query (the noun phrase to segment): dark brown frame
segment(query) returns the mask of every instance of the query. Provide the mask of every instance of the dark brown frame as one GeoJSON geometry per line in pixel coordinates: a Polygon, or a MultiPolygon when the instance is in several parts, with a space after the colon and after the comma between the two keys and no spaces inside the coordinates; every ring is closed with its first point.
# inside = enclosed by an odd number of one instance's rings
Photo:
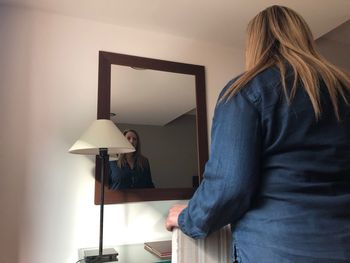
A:
{"type": "MultiPolygon", "coordinates": [[[[109,119],[110,115],[111,91],[110,87],[111,81],[111,64],[149,69],[186,74],[195,76],[196,95],[197,115],[196,113],[197,131],[197,142],[199,181],[201,181],[205,163],[208,158],[207,118],[206,107],[205,76],[205,70],[204,66],[161,60],[122,54],[100,51],[99,56],[98,87],[97,119],[109,119]]],[[[105,204],[110,204],[130,202],[165,200],[173,200],[190,199],[196,189],[192,188],[167,188],[145,189],[131,189],[115,191],[109,190],[107,186],[105,188],[105,204]]],[[[100,160],[96,158],[95,203],[100,205],[100,160]]],[[[104,166],[108,168],[108,162],[104,166]]],[[[105,181],[108,182],[107,177],[105,181]]]]}

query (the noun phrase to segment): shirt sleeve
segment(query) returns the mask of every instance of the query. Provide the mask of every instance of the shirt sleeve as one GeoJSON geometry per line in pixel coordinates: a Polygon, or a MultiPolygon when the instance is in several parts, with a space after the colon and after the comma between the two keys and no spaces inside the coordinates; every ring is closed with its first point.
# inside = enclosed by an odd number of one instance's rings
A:
{"type": "Polygon", "coordinates": [[[251,102],[240,92],[227,101],[218,102],[215,109],[212,127],[211,148],[209,161],[206,164],[202,182],[192,198],[188,203],[188,207],[181,212],[178,219],[179,226],[184,233],[194,238],[202,238],[214,231],[230,223],[235,224],[244,214],[249,208],[256,191],[260,176],[261,148],[261,137],[260,116],[259,112],[251,102]]]}

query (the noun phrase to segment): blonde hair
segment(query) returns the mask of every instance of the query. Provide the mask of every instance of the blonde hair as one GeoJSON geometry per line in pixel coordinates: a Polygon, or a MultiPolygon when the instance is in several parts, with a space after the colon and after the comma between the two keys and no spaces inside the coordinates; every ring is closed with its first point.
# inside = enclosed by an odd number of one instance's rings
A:
{"type": "Polygon", "coordinates": [[[336,118],[340,120],[338,104],[339,95],[348,105],[348,99],[345,91],[350,91],[350,77],[345,73],[329,62],[319,54],[316,50],[312,34],[307,24],[301,16],[291,9],[286,7],[274,5],[265,9],[254,17],[248,25],[247,31],[246,52],[246,70],[227,90],[222,97],[228,99],[236,94],[254,77],[259,73],[268,68],[275,65],[280,70],[282,86],[289,104],[295,96],[297,86],[297,82],[300,81],[309,97],[313,107],[316,119],[319,119],[321,112],[321,107],[319,86],[320,76],[327,87],[333,107],[336,118]],[[293,86],[288,94],[285,80],[286,70],[286,61],[291,67],[294,74],[293,86]]]}

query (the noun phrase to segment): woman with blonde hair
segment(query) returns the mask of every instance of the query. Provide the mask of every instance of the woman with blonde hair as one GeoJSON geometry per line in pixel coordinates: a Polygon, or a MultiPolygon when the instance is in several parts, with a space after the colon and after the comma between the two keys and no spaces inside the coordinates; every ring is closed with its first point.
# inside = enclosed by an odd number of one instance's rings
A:
{"type": "Polygon", "coordinates": [[[215,110],[212,128],[211,153],[204,172],[203,180],[187,206],[175,205],[170,209],[166,224],[168,231],[177,226],[186,234],[194,238],[202,238],[227,224],[231,224],[233,243],[233,255],[235,262],[319,262],[350,262],[350,77],[323,58],[316,50],[310,29],[301,16],[287,7],[271,6],[259,13],[248,25],[246,48],[246,72],[229,82],[220,94],[215,110]]]}
{"type": "Polygon", "coordinates": [[[135,150],[134,152],[119,155],[118,160],[109,162],[110,171],[109,182],[109,187],[114,190],[137,188],[154,188],[154,185],[152,179],[150,167],[148,159],[141,153],[141,143],[140,138],[138,134],[135,130],[131,129],[126,129],[123,133],[127,140],[134,146],[135,150]]]}

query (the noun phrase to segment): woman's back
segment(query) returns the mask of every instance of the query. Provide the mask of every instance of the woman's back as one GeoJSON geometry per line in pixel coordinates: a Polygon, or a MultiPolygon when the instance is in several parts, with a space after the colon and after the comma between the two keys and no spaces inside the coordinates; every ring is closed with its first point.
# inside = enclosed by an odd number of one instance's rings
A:
{"type": "Polygon", "coordinates": [[[317,51],[311,31],[303,18],[291,8],[273,5],[259,12],[248,24],[245,52],[246,67],[244,72],[224,88],[215,110],[212,127],[211,153],[205,168],[202,182],[186,208],[176,206],[170,210],[166,225],[168,230],[173,226],[179,226],[183,232],[195,238],[202,238],[228,223],[232,225],[233,237],[239,262],[265,262],[270,263],[293,262],[350,262],[350,77],[322,57],[317,51]]]}
{"type": "MultiPolygon", "coordinates": [[[[321,258],[326,262],[342,262],[350,259],[350,107],[341,100],[339,106],[340,122],[335,116],[327,90],[322,81],[320,85],[322,111],[321,118],[317,121],[309,97],[300,85],[290,106],[284,95],[280,79],[280,72],[273,67],[257,75],[241,93],[252,103],[261,116],[262,142],[261,178],[257,193],[251,209],[244,215],[235,227],[234,232],[239,257],[245,262],[255,262],[258,257],[260,262],[323,262],[321,258]]],[[[286,80],[287,87],[292,85],[293,77],[291,74],[286,80]]]]}

